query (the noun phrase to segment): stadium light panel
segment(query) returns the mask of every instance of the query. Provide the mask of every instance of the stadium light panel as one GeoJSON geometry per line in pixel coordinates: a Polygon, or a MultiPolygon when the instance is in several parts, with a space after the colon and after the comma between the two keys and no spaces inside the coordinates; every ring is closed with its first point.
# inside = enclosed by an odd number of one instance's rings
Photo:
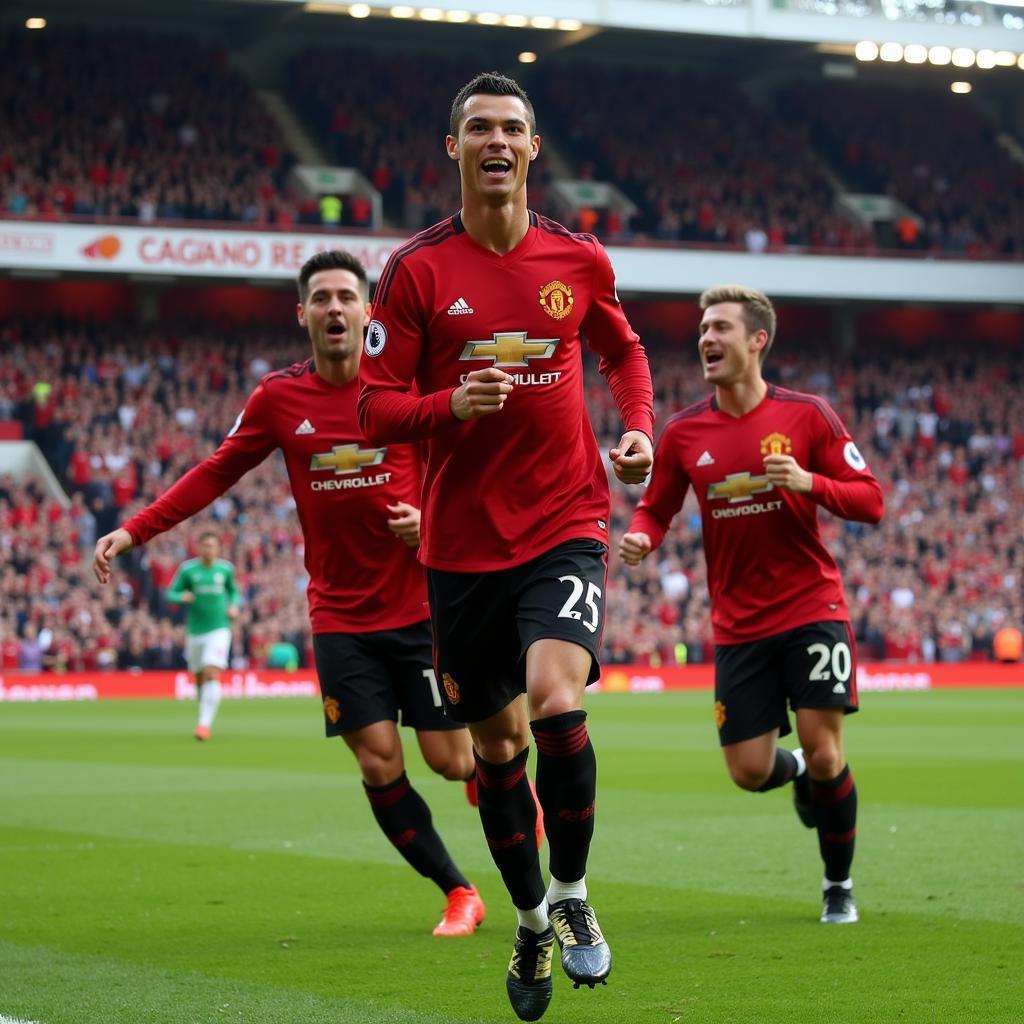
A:
{"type": "Polygon", "coordinates": [[[409,6],[400,5],[402,6],[394,6],[390,8],[390,15],[397,19],[407,19],[412,18],[415,14],[415,9],[409,6]]]}
{"type": "Polygon", "coordinates": [[[1024,52],[1018,57],[1017,64],[1018,68],[1024,71],[1024,52]]]}
{"type": "Polygon", "coordinates": [[[946,46],[938,45],[930,48],[928,52],[928,58],[930,63],[937,66],[943,66],[947,65],[951,62],[952,52],[950,48],[946,46]]]}
{"type": "Polygon", "coordinates": [[[26,29],[31,30],[41,30],[45,28],[47,24],[46,18],[40,17],[31,17],[26,20],[25,25],[26,29]]]}
{"type": "Polygon", "coordinates": [[[899,62],[903,57],[903,46],[895,42],[888,42],[883,44],[879,49],[879,55],[882,60],[888,62],[899,62]]]}
{"type": "Polygon", "coordinates": [[[444,19],[444,12],[442,9],[438,8],[427,7],[420,10],[419,15],[422,20],[429,21],[439,21],[444,19]]]}
{"type": "Polygon", "coordinates": [[[556,25],[556,19],[550,16],[544,15],[531,17],[530,22],[531,27],[539,29],[553,29],[556,25]]]}
{"type": "Polygon", "coordinates": [[[501,22],[501,16],[492,12],[482,12],[475,15],[477,23],[484,25],[499,25],[501,22]]]}
{"type": "Polygon", "coordinates": [[[1016,55],[1010,51],[1003,50],[996,52],[995,57],[997,66],[1004,67],[1013,67],[1016,63],[1016,55]]]}
{"type": "Polygon", "coordinates": [[[537,62],[537,53],[530,51],[523,51],[518,54],[518,61],[523,64],[531,64],[537,62]]]}
{"type": "Polygon", "coordinates": [[[868,41],[861,41],[856,44],[854,51],[856,59],[867,62],[875,60],[878,56],[879,52],[879,48],[874,42],[868,41]]]}
{"type": "Polygon", "coordinates": [[[995,52],[990,49],[982,49],[977,52],[976,59],[977,67],[985,70],[994,68],[996,65],[996,57],[995,52]]]}
{"type": "Polygon", "coordinates": [[[525,27],[529,24],[529,20],[525,15],[519,14],[507,14],[502,16],[502,22],[505,26],[515,28],[525,27]]]}
{"type": "Polygon", "coordinates": [[[368,4],[357,3],[350,5],[348,13],[354,18],[360,19],[369,17],[372,9],[368,4]]]}
{"type": "Polygon", "coordinates": [[[965,47],[958,47],[953,50],[951,59],[954,66],[963,68],[967,68],[973,66],[975,59],[975,55],[972,49],[965,47]]]}
{"type": "Polygon", "coordinates": [[[903,57],[904,61],[910,64],[924,64],[928,58],[928,50],[924,45],[918,44],[909,44],[904,48],[903,57]]]}
{"type": "Polygon", "coordinates": [[[465,23],[471,20],[472,14],[465,10],[457,9],[455,10],[450,10],[446,12],[446,20],[453,23],[465,23]]]}
{"type": "Polygon", "coordinates": [[[579,31],[582,27],[582,22],[576,19],[566,18],[562,18],[557,21],[557,28],[563,31],[572,32],[579,31]]]}
{"type": "Polygon", "coordinates": [[[966,95],[972,91],[972,87],[971,83],[964,81],[953,81],[950,86],[951,91],[955,94],[966,95]]]}

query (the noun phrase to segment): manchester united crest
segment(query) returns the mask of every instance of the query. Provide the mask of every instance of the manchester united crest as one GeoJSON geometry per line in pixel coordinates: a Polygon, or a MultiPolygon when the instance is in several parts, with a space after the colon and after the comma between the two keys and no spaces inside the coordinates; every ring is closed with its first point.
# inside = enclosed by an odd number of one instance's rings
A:
{"type": "Polygon", "coordinates": [[[760,452],[763,456],[768,455],[791,454],[792,450],[792,442],[790,438],[783,434],[774,432],[761,439],[759,444],[760,448],[760,452]]]}
{"type": "Polygon", "coordinates": [[[443,686],[447,697],[450,703],[454,705],[459,703],[461,696],[459,687],[455,680],[449,673],[445,672],[443,675],[443,686]]]}
{"type": "Polygon", "coordinates": [[[341,717],[341,712],[339,703],[334,697],[328,697],[323,700],[324,713],[328,720],[333,724],[337,724],[341,717]]]}
{"type": "Polygon", "coordinates": [[[726,708],[724,703],[720,701],[715,701],[714,710],[716,723],[716,727],[721,730],[726,720],[726,708]]]}
{"type": "Polygon", "coordinates": [[[554,280],[539,289],[539,300],[540,304],[548,315],[557,320],[563,319],[571,313],[574,303],[574,299],[571,288],[559,280],[554,280]]]}

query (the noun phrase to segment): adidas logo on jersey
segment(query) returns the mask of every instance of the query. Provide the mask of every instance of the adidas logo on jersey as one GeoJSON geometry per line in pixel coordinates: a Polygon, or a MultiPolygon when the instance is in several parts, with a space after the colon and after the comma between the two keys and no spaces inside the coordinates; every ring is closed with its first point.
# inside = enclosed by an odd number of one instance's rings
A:
{"type": "Polygon", "coordinates": [[[315,429],[311,424],[308,419],[304,419],[300,425],[296,428],[295,433],[296,435],[315,434],[315,429]]]}
{"type": "Polygon", "coordinates": [[[468,304],[464,298],[460,296],[456,301],[451,304],[447,311],[449,316],[465,315],[475,313],[474,309],[468,304]]]}
{"type": "Polygon", "coordinates": [[[716,461],[706,449],[699,458],[695,464],[699,467],[713,465],[716,461]]]}

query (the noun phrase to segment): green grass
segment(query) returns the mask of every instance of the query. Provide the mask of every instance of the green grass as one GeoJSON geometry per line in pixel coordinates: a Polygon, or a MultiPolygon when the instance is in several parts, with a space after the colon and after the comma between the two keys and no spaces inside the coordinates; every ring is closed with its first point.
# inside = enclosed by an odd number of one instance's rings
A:
{"type": "MultiPolygon", "coordinates": [[[[194,706],[165,702],[0,705],[0,1016],[48,1024],[242,1022],[253,1024],[426,1024],[513,1021],[503,983],[515,920],[461,788],[435,778],[407,744],[410,775],[431,805],[445,842],[489,903],[489,919],[470,940],[436,940],[429,933],[444,903],[432,885],[410,871],[376,831],[348,750],[322,737],[318,706],[308,701],[224,702],[213,743],[193,742],[194,706]]],[[[596,695],[588,702],[600,769],[597,832],[589,869],[591,895],[614,949],[615,967],[607,989],[575,991],[559,973],[547,1022],[686,1024],[1020,1022],[1024,1017],[1024,690],[866,695],[864,712],[849,721],[848,746],[861,804],[855,876],[862,919],[855,927],[829,928],[817,924],[820,867],[814,835],[798,826],[786,792],[746,795],[728,783],[716,745],[708,694],[596,695]]]]}

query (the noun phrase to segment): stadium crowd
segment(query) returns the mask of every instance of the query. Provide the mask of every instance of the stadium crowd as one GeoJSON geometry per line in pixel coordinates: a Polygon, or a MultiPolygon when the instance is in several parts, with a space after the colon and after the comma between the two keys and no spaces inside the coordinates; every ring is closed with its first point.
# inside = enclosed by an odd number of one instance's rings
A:
{"type": "MultiPolygon", "coordinates": [[[[801,83],[752,100],[734,80],[672,69],[600,66],[554,58],[523,73],[544,125],[556,127],[531,170],[531,207],[612,242],[636,238],[767,251],[797,248],[869,252],[881,249],[990,258],[1024,256],[1024,174],[980,109],[961,96],[856,82],[801,83]],[[613,182],[628,202],[614,207],[568,207],[549,186],[556,177],[613,182]],[[871,224],[839,209],[842,192],[889,196],[905,205],[905,215],[871,224]],[[651,100],[685,95],[685,104],[651,100]]],[[[0,35],[7,59],[0,68],[0,212],[11,216],[132,218],[141,221],[239,221],[265,226],[373,227],[373,204],[364,194],[300,199],[285,187],[295,158],[249,80],[230,61],[228,51],[186,36],[154,36],[112,31],[93,37],[70,31],[0,35]]],[[[329,163],[358,168],[382,195],[385,222],[413,233],[438,221],[458,205],[458,180],[444,152],[437,112],[446,109],[454,88],[480,70],[474,58],[307,47],[288,60],[284,73],[291,108],[313,128],[329,163]],[[345,67],[344,90],[338,88],[338,67],[345,67]]]]}
{"type": "Polygon", "coordinates": [[[112,31],[90,36],[77,32],[53,30],[42,33],[12,31],[0,37],[5,60],[0,63],[0,211],[11,215],[128,217],[140,220],[240,221],[291,224],[301,212],[282,187],[295,158],[286,148],[280,130],[245,77],[229,63],[227,51],[205,45],[188,36],[150,36],[112,31]]]}
{"type": "MultiPolygon", "coordinates": [[[[234,649],[238,666],[260,667],[274,642],[286,640],[310,663],[301,536],[283,465],[276,454],[193,520],[163,535],[118,563],[115,587],[96,587],[87,572],[93,541],[154,498],[218,444],[261,374],[302,357],[301,345],[285,331],[237,330],[229,341],[210,327],[160,325],[144,332],[63,322],[19,321],[0,328],[0,419],[15,419],[40,446],[72,500],[67,508],[45,497],[38,484],[0,476],[0,663],[5,671],[183,667],[181,609],[167,605],[164,592],[178,564],[195,553],[195,539],[210,526],[222,537],[224,556],[234,562],[243,596],[234,649]]],[[[1016,510],[1024,503],[1024,410],[1018,401],[1024,374],[1012,350],[994,346],[932,345],[924,358],[897,345],[863,344],[854,358],[820,347],[788,347],[770,359],[771,377],[788,387],[823,394],[844,419],[886,491],[886,517],[872,528],[822,515],[824,534],[844,573],[862,659],[932,660],[989,659],[994,632],[1002,625],[1024,623],[1024,555],[1016,510]]],[[[706,580],[695,500],[691,494],[657,557],[630,571],[611,558],[604,657],[610,663],[668,664],[709,661],[712,656],[706,580]]],[[[693,351],[648,337],[660,424],[706,392],[693,351]]],[[[588,402],[602,448],[618,440],[619,423],[609,396],[591,366],[588,402]]],[[[613,480],[613,536],[623,532],[637,496],[613,480]]]]}

